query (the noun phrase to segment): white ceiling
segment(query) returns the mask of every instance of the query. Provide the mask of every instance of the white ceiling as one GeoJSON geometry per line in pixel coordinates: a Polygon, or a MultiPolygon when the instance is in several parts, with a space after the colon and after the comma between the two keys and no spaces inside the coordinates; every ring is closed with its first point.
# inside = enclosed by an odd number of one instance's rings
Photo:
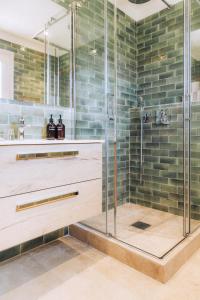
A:
{"type": "MultiPolygon", "coordinates": [[[[65,10],[63,7],[55,3],[51,0],[0,0],[0,38],[5,37],[6,31],[10,41],[16,42],[18,36],[19,38],[19,43],[24,46],[26,46],[26,39],[30,43],[35,44],[41,52],[41,44],[39,44],[31,38],[44,28],[44,26],[52,17],[64,14],[65,10]]],[[[108,0],[111,2],[117,4],[117,7],[136,21],[139,21],[168,7],[161,0],[151,0],[144,4],[135,4],[131,3],[127,0],[108,0]]],[[[70,29],[69,31],[70,17],[64,19],[52,27],[49,32],[49,37],[52,42],[65,49],[70,49],[70,29]]],[[[200,42],[197,45],[197,40],[200,40],[198,31],[193,39],[193,41],[195,56],[199,56],[198,48],[199,50],[200,42]]],[[[167,2],[172,5],[183,0],[167,0],[167,2]]]]}
{"type": "MultiPolygon", "coordinates": [[[[117,7],[129,16],[136,21],[139,21],[149,16],[162,10],[166,8],[166,5],[160,0],[152,0],[146,3],[142,4],[137,4],[131,3],[127,0],[116,0],[117,7]]],[[[110,0],[110,2],[114,4],[115,2],[115,0],[110,0]]]]}
{"type": "Polygon", "coordinates": [[[22,37],[27,38],[31,37],[41,30],[51,17],[59,13],[62,7],[50,0],[0,0],[0,29],[11,33],[20,35],[22,37]]]}
{"type": "MultiPolygon", "coordinates": [[[[162,2],[164,1],[160,0],[150,0],[149,2],[142,4],[136,4],[132,3],[127,0],[109,0],[112,4],[116,3],[117,7],[133,19],[137,22],[162,10],[167,8],[167,5],[162,2]]],[[[173,5],[183,0],[165,0],[171,5],[173,5]]]]}
{"type": "MultiPolygon", "coordinates": [[[[45,24],[51,19],[51,17],[63,15],[66,12],[64,8],[50,0],[0,0],[0,38],[6,36],[6,32],[9,41],[17,42],[17,37],[19,37],[19,41],[20,45],[29,47],[31,41],[33,48],[37,48],[41,52],[41,45],[36,41],[32,39],[35,35],[43,29],[45,24]]],[[[69,46],[67,42],[66,35],[67,30],[63,30],[66,23],[67,23],[65,18],[65,23],[60,21],[60,28],[56,27],[57,33],[56,35],[55,30],[51,30],[52,39],[55,44],[58,42],[58,46],[59,45],[64,48],[69,46]]]]}

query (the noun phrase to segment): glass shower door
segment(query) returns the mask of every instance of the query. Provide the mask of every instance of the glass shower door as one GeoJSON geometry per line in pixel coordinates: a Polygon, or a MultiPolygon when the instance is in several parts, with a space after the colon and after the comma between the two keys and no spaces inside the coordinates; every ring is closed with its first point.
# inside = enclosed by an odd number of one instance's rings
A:
{"type": "Polygon", "coordinates": [[[74,80],[75,118],[75,139],[81,139],[104,140],[103,147],[103,184],[102,189],[103,193],[102,210],[98,215],[83,221],[84,224],[103,233],[107,233],[107,228],[108,216],[107,211],[109,208],[109,199],[112,199],[112,181],[109,179],[113,171],[113,166],[111,162],[111,151],[108,146],[108,114],[107,99],[113,96],[107,92],[108,85],[107,62],[107,0],[87,0],[74,2],[73,12],[74,20],[74,57],[75,61],[74,80]]]}
{"type": "Polygon", "coordinates": [[[183,114],[184,74],[184,24],[183,20],[184,12],[182,1],[169,9],[137,22],[121,10],[120,1],[115,0],[114,33],[115,94],[116,128],[117,152],[117,198],[114,202],[114,229],[112,233],[117,239],[151,254],[157,257],[162,257],[184,239],[183,228],[184,202],[184,137],[183,114]]]}

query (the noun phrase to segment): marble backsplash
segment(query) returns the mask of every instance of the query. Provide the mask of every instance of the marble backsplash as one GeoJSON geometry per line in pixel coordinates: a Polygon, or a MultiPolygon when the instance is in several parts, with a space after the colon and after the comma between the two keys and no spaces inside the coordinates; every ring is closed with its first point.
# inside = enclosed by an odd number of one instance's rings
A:
{"type": "Polygon", "coordinates": [[[46,138],[46,127],[49,118],[52,113],[53,115],[54,121],[56,124],[60,114],[62,115],[63,122],[66,128],[66,138],[71,139],[73,113],[70,108],[58,107],[44,105],[21,101],[9,100],[4,99],[0,99],[0,139],[17,139],[18,135],[18,130],[20,117],[23,117],[25,122],[25,139],[37,139],[46,138]]]}

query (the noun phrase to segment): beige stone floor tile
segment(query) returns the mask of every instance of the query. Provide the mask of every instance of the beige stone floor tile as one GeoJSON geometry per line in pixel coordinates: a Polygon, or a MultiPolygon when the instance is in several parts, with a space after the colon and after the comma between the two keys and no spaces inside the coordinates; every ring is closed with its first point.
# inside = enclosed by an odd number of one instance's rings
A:
{"type": "Polygon", "coordinates": [[[0,299],[3,300],[91,300],[200,300],[200,250],[184,265],[168,283],[162,284],[127,266],[114,259],[71,237],[67,237],[43,247],[41,247],[11,261],[5,263],[0,266],[0,299]]]}

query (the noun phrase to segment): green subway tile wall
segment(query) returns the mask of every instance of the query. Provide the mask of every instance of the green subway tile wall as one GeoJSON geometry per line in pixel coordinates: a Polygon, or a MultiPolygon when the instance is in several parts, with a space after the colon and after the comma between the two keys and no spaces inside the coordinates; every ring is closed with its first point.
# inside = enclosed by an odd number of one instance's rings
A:
{"type": "Polygon", "coordinates": [[[20,101],[0,99],[0,105],[1,109],[0,114],[0,139],[10,139],[11,131],[12,129],[12,139],[18,139],[18,129],[20,117],[23,116],[25,121],[25,139],[46,139],[46,126],[49,120],[51,114],[53,114],[54,120],[56,124],[58,120],[60,114],[66,127],[66,138],[71,139],[71,130],[73,122],[72,117],[71,109],[57,106],[44,105],[40,104],[32,103],[24,101],[20,101]]]}
{"type": "Polygon", "coordinates": [[[140,181],[140,151],[141,147],[140,142],[140,113],[139,109],[132,110],[130,142],[130,202],[181,215],[183,206],[183,131],[182,108],[181,104],[183,93],[183,40],[184,42],[183,4],[181,3],[169,9],[164,10],[137,23],[137,76],[138,90],[137,95],[143,97],[145,106],[152,106],[144,109],[144,116],[148,114],[148,122],[144,124],[143,139],[143,157],[142,184],[140,181]],[[161,109],[165,110],[169,117],[169,125],[164,125],[156,124],[156,113],[160,113],[161,109]]]}
{"type": "Polygon", "coordinates": [[[143,97],[145,101],[145,105],[152,105],[181,102],[183,94],[183,47],[184,35],[183,3],[181,3],[168,10],[168,9],[145,19],[137,24],[137,30],[138,52],[137,60],[138,64],[138,95],[143,97]]]}
{"type": "MultiPolygon", "coordinates": [[[[182,214],[183,202],[183,127],[182,123],[183,69],[183,44],[184,38],[183,1],[170,9],[166,9],[141,21],[136,23],[121,11],[117,10],[117,124],[118,185],[118,197],[119,203],[130,201],[178,214],[182,214]],[[155,106],[146,110],[151,116],[151,121],[144,127],[144,181],[142,187],[139,183],[140,124],[139,113],[137,109],[130,111],[130,109],[136,106],[138,96],[143,96],[146,106],[155,106]],[[170,121],[170,125],[155,125],[155,118],[156,111],[163,108],[164,104],[173,104],[173,106],[166,106],[170,121]]],[[[106,113],[104,93],[105,82],[104,65],[105,46],[104,25],[104,1],[96,0],[86,0],[78,10],[77,15],[76,82],[77,109],[76,138],[105,138],[105,127],[106,113]],[[96,53],[91,52],[95,49],[96,53]]],[[[108,2],[108,91],[109,115],[113,114],[114,90],[114,6],[108,2]]],[[[109,137],[110,145],[109,149],[108,184],[109,206],[113,207],[113,176],[114,172],[113,165],[113,122],[109,121],[109,137]]],[[[194,1],[192,12],[192,31],[200,28],[199,12],[200,6],[194,1]]],[[[199,62],[193,62],[193,78],[199,78],[199,62]]],[[[61,0],[60,3],[68,5],[69,1],[61,0]]],[[[198,178],[195,177],[194,185],[198,185],[198,178]]],[[[104,181],[104,197],[105,195],[105,179],[104,181]]],[[[195,115],[194,120],[199,117],[195,115]]]]}
{"type": "MultiPolygon", "coordinates": [[[[183,86],[183,28],[183,4],[180,3],[169,10],[165,10],[142,21],[137,24],[138,57],[137,55],[138,69],[137,77],[138,81],[138,95],[144,98],[146,107],[144,111],[144,117],[147,113],[150,121],[144,124],[143,151],[143,168],[142,185],[140,181],[140,111],[134,108],[131,113],[130,160],[131,158],[130,167],[130,201],[136,203],[183,216],[183,110],[182,106],[183,86]],[[160,112],[162,109],[167,112],[169,119],[169,125],[156,124],[156,112],[160,112]]],[[[198,153],[199,127],[199,104],[192,104],[192,114],[191,161],[192,165],[191,172],[191,214],[194,219],[200,219],[200,185],[198,153]]],[[[192,30],[200,29],[200,6],[193,0],[192,11],[192,30]]],[[[193,81],[199,81],[200,66],[198,61],[193,60],[192,69],[192,77],[193,81]]]]}
{"type": "Polygon", "coordinates": [[[149,118],[147,123],[144,123],[143,138],[143,167],[142,184],[140,180],[140,112],[139,108],[132,110],[132,116],[131,135],[130,139],[131,143],[131,180],[130,178],[131,186],[130,201],[135,203],[181,215],[183,207],[183,116],[182,103],[175,105],[169,105],[165,106],[164,110],[167,114],[169,118],[169,125],[157,124],[156,121],[156,112],[162,110],[157,106],[150,107],[144,109],[144,115],[148,114],[149,118]]]}
{"type": "MultiPolygon", "coordinates": [[[[96,138],[105,139],[105,127],[106,117],[105,98],[104,94],[105,84],[104,68],[105,50],[104,44],[105,40],[104,31],[104,2],[100,0],[95,0],[91,1],[86,1],[78,11],[77,20],[78,45],[80,45],[76,51],[76,75],[77,117],[76,138],[96,138]],[[92,55],[92,49],[96,49],[96,54],[92,55]]],[[[136,103],[136,26],[135,22],[119,10],[117,11],[118,25],[117,31],[118,65],[117,69],[118,81],[117,120],[117,138],[118,146],[117,150],[118,160],[118,191],[119,203],[128,201],[129,197],[129,145],[130,123],[129,109],[136,103]]],[[[114,8],[112,4],[108,3],[108,91],[109,113],[113,117],[114,107],[114,42],[113,38],[114,28],[114,8]]],[[[109,123],[110,130],[108,134],[110,143],[109,150],[108,183],[109,207],[113,207],[113,175],[114,171],[113,166],[113,122],[112,119],[109,123]]]]}
{"type": "Polygon", "coordinates": [[[200,61],[196,60],[197,59],[192,59],[192,81],[199,81],[200,83],[200,61]]]}
{"type": "Polygon", "coordinates": [[[17,245],[13,247],[0,252],[0,263],[4,262],[6,260],[11,259],[16,256],[19,255],[20,255],[35,248],[46,244],[54,241],[60,238],[61,237],[68,235],[68,227],[65,227],[55,231],[36,238],[32,240],[24,242],[23,244],[17,245]]]}

